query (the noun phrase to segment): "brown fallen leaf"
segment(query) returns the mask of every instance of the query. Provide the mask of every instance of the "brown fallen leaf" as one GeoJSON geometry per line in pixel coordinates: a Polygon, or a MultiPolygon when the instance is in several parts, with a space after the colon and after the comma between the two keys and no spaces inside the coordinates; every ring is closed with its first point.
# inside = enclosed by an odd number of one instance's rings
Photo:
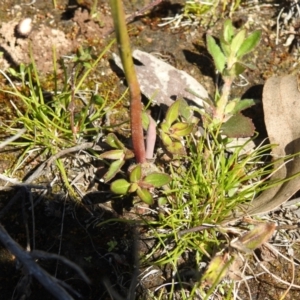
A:
{"type": "MultiPolygon", "coordinates": [[[[158,105],[163,104],[169,106],[180,96],[195,103],[201,107],[203,104],[203,100],[209,97],[207,92],[203,86],[194,78],[185,72],[180,70],[146,52],[138,50],[133,50],[133,57],[141,63],[135,65],[136,71],[141,90],[144,95],[158,105]],[[190,89],[200,97],[199,98],[186,91],[186,89],[190,89]]],[[[114,54],[114,60],[118,67],[122,68],[119,57],[114,54]]]]}
{"type": "MultiPolygon", "coordinates": [[[[274,160],[282,158],[288,155],[292,155],[300,152],[300,93],[298,89],[296,76],[288,75],[287,76],[275,77],[268,79],[264,87],[263,94],[263,104],[265,123],[269,138],[271,144],[279,145],[273,148],[272,155],[274,160]]],[[[242,212],[230,220],[225,220],[225,223],[245,215],[255,215],[267,213],[277,208],[289,199],[300,189],[300,181],[299,177],[300,169],[300,158],[298,154],[291,160],[283,165],[283,159],[276,162],[274,166],[274,170],[278,169],[270,179],[274,181],[287,179],[294,176],[295,178],[275,186],[263,192],[249,204],[242,206],[242,212]]]]}

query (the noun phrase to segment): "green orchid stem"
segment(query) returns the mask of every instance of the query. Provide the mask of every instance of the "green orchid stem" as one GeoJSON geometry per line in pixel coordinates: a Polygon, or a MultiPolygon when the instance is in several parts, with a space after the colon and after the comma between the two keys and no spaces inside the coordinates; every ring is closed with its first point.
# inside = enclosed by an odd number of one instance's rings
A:
{"type": "Polygon", "coordinates": [[[234,77],[229,76],[225,77],[224,75],[224,84],[222,90],[221,96],[217,103],[217,105],[215,115],[214,117],[218,120],[222,122],[224,120],[225,114],[225,109],[227,104],[228,104],[231,88],[234,78],[234,77]]]}
{"type": "Polygon", "coordinates": [[[135,70],[131,53],[130,42],[127,30],[123,6],[121,0],[110,0],[110,2],[116,35],[118,46],[123,67],[126,79],[129,87],[131,103],[130,104],[130,111],[131,129],[133,149],[137,163],[142,163],[146,162],[145,148],[142,124],[142,109],[141,94],[140,89],[135,70]]]}

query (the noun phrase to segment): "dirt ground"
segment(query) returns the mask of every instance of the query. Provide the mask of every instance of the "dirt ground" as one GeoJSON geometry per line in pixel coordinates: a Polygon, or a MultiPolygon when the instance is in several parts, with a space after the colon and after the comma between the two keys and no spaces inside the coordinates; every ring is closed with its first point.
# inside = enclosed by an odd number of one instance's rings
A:
{"type": "MultiPolygon", "coordinates": [[[[69,161],[70,171],[75,176],[78,169],[86,171],[82,178],[83,205],[74,205],[74,201],[61,192],[50,191],[29,193],[24,187],[16,187],[11,190],[1,189],[0,194],[0,215],[1,223],[14,240],[25,248],[28,243],[26,233],[31,231],[31,242],[35,240],[35,248],[44,252],[57,253],[80,265],[92,283],[87,283],[70,267],[55,259],[38,259],[40,265],[50,274],[72,287],[78,294],[71,294],[76,299],[112,299],[104,282],[111,282],[107,285],[119,293],[124,299],[128,296],[131,282],[135,279],[136,259],[140,254],[145,254],[153,245],[153,241],[147,238],[147,228],[136,229],[125,222],[117,222],[117,220],[132,219],[132,198],[121,203],[108,192],[108,187],[97,181],[92,188],[88,189],[92,176],[86,175],[100,169],[89,160],[76,167],[69,161]],[[8,213],[1,211],[13,198],[15,201],[8,213]],[[35,203],[34,214],[30,208],[32,201],[35,203]]],[[[0,58],[0,68],[4,70],[30,61],[29,47],[39,70],[45,76],[52,71],[54,45],[57,57],[71,55],[80,46],[91,46],[95,52],[102,51],[107,42],[111,38],[112,22],[107,1],[98,1],[98,19],[92,19],[89,13],[92,1],[56,1],[57,7],[53,8],[55,1],[38,0],[34,1],[0,0],[0,50],[3,54],[0,58]],[[33,30],[27,38],[16,37],[15,28],[20,20],[28,17],[33,18],[33,30]]],[[[163,18],[173,16],[180,11],[183,1],[164,1],[151,12],[135,19],[129,26],[133,48],[161,55],[172,65],[179,69],[184,70],[194,77],[213,95],[215,78],[214,68],[205,46],[205,34],[210,33],[218,37],[224,19],[219,9],[210,22],[203,20],[203,24],[172,30],[170,26],[160,27],[163,18]]],[[[299,52],[298,33],[291,37],[292,28],[298,32],[300,21],[283,25],[278,45],[276,42],[276,20],[282,8],[289,5],[289,1],[259,1],[259,7],[252,4],[243,6],[231,16],[238,27],[244,25],[251,31],[257,29],[262,29],[262,42],[251,57],[251,63],[257,67],[254,71],[247,70],[244,74],[248,84],[235,83],[233,94],[249,98],[255,98],[257,105],[246,112],[253,120],[261,138],[266,136],[261,102],[263,83],[271,76],[299,72],[299,52]]],[[[0,299],[55,299],[36,280],[31,278],[4,247],[0,247],[0,299]]],[[[258,280],[249,281],[252,299],[278,299],[285,288],[280,286],[266,275],[258,280]]],[[[162,284],[172,280],[168,265],[164,270],[154,266],[154,274],[138,284],[136,299],[152,299],[149,291],[162,284]]],[[[100,63],[98,81],[117,87],[116,93],[121,93],[124,89],[119,76],[111,66],[111,56],[107,55],[100,63]]],[[[290,266],[282,261],[278,260],[271,263],[272,271],[288,281],[291,275],[290,266]]],[[[151,2],[150,0],[132,1],[124,1],[128,16],[151,2]]],[[[7,151],[0,157],[0,169],[2,173],[12,165],[12,158],[19,154],[7,151]]],[[[0,106],[2,110],[0,121],[9,118],[6,100],[1,96],[0,106]]],[[[33,161],[19,175],[24,178],[39,162],[33,161]]],[[[49,175],[39,179],[39,184],[47,186],[54,176],[49,175]]],[[[241,287],[240,299],[250,299],[246,287],[241,287]]],[[[297,299],[300,294],[292,289],[285,299],[297,299]]],[[[295,244],[295,257],[300,256],[297,252],[299,237],[295,244]]],[[[295,284],[300,284],[300,278],[298,274],[295,279],[295,284]]],[[[146,266],[139,266],[142,275],[146,266]]],[[[112,51],[117,51],[115,46],[112,51]]]]}

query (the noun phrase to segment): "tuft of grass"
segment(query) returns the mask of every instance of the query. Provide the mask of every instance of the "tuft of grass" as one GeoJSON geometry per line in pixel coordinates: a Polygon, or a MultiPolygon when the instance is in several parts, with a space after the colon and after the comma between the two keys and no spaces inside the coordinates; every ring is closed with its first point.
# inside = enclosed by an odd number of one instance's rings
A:
{"type": "Polygon", "coordinates": [[[229,14],[230,16],[240,7],[241,3],[247,1],[239,0],[222,0],[224,1],[216,0],[190,0],[185,2],[185,4],[181,11],[181,13],[177,14],[173,17],[162,18],[164,22],[158,26],[162,26],[171,25],[172,29],[189,26],[196,26],[203,22],[203,19],[208,16],[211,15],[215,16],[217,14],[216,10],[220,5],[223,16],[229,14]]]}
{"type": "MultiPolygon", "coordinates": [[[[97,91],[81,91],[90,74],[95,68],[103,56],[107,53],[114,41],[112,40],[97,58],[93,59],[87,50],[80,49],[76,55],[69,57],[72,70],[70,76],[66,64],[62,63],[63,69],[63,79],[59,78],[56,62],[55,49],[53,52],[54,72],[50,78],[51,82],[46,84],[54,91],[48,92],[46,86],[42,81],[37,70],[34,60],[31,54],[31,63],[28,65],[21,64],[18,70],[11,69],[6,73],[0,70],[1,73],[9,83],[11,88],[0,91],[6,94],[10,97],[10,102],[15,111],[16,118],[6,123],[2,124],[1,129],[8,136],[13,136],[18,132],[21,127],[26,129],[20,139],[9,143],[22,151],[11,173],[12,174],[24,164],[28,162],[31,157],[46,159],[65,149],[69,148],[86,141],[96,141],[97,137],[101,130],[96,121],[101,119],[106,112],[109,93],[103,96],[98,95],[97,91]],[[14,81],[10,78],[13,77],[14,81]]],[[[64,167],[59,162],[60,170],[64,167]]]]}
{"type": "Polygon", "coordinates": [[[226,236],[219,226],[233,211],[237,210],[240,204],[250,203],[259,193],[273,184],[267,180],[273,170],[274,162],[267,162],[272,145],[260,145],[251,151],[245,152],[245,146],[255,138],[249,139],[243,144],[238,146],[231,146],[229,138],[223,139],[213,131],[206,130],[199,138],[191,134],[186,141],[186,147],[188,151],[188,155],[170,165],[170,171],[173,179],[167,191],[167,203],[159,207],[158,221],[144,221],[151,229],[151,235],[156,238],[157,244],[149,254],[143,258],[144,263],[153,263],[161,266],[168,265],[174,274],[178,273],[181,264],[186,261],[193,265],[198,275],[195,284],[189,291],[182,285],[180,277],[174,279],[173,288],[181,284],[183,293],[189,293],[183,299],[194,299],[195,295],[200,293],[204,298],[209,296],[216,288],[228,295],[232,287],[230,283],[226,284],[222,282],[209,291],[208,295],[204,290],[200,279],[202,271],[200,267],[205,261],[209,261],[214,253],[229,243],[226,236]],[[203,228],[196,229],[202,224],[203,228]]]}

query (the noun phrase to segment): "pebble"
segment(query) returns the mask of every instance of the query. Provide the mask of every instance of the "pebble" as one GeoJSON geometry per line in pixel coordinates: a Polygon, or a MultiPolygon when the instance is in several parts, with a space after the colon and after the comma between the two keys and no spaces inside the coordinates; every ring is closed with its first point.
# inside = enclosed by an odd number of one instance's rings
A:
{"type": "Polygon", "coordinates": [[[31,33],[32,29],[32,19],[30,18],[26,18],[22,20],[21,20],[17,26],[16,29],[16,34],[21,37],[26,38],[31,33]]]}

